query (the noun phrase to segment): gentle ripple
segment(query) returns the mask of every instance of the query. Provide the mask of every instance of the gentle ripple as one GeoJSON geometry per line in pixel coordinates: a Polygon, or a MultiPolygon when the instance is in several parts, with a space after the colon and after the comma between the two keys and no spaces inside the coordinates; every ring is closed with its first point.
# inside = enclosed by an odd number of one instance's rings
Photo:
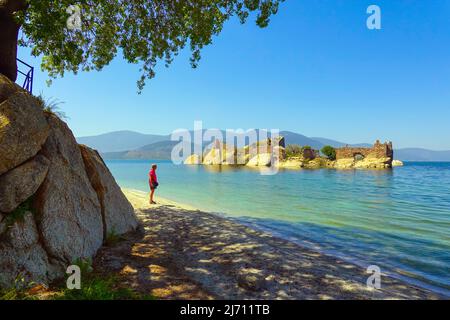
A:
{"type": "MultiPolygon", "coordinates": [[[[350,260],[363,266],[378,265],[385,271],[401,276],[412,282],[450,296],[450,163],[408,163],[403,167],[392,170],[357,170],[353,171],[319,170],[283,171],[273,176],[260,175],[258,170],[242,168],[195,166],[177,166],[165,161],[156,161],[159,165],[158,173],[160,184],[158,195],[208,211],[217,212],[307,246],[350,260]]],[[[147,173],[151,161],[118,160],[106,162],[122,187],[148,191],[147,173]]]]}

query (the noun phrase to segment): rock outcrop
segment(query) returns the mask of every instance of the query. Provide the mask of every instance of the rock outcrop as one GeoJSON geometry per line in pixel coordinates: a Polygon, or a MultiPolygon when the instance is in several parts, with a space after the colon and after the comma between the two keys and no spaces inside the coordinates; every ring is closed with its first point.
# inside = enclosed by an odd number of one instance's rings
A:
{"type": "Polygon", "coordinates": [[[321,156],[319,151],[308,147],[301,148],[301,152],[294,155],[286,156],[285,139],[279,136],[276,140],[268,139],[244,147],[239,149],[228,147],[220,141],[216,141],[213,146],[206,152],[202,162],[200,156],[194,154],[186,159],[185,164],[222,165],[244,165],[250,167],[262,167],[275,166],[282,169],[319,169],[323,168],[332,169],[388,169],[394,166],[400,166],[404,164],[399,161],[392,161],[394,153],[392,142],[382,144],[378,141],[370,148],[352,148],[347,146],[342,148],[336,149],[337,159],[333,161],[321,156]]]}
{"type": "Polygon", "coordinates": [[[399,167],[404,166],[404,163],[402,161],[398,160],[393,160],[392,165],[394,167],[399,167]]]}
{"type": "Polygon", "coordinates": [[[202,158],[201,156],[196,154],[191,154],[184,162],[184,164],[189,165],[198,165],[202,164],[202,158]]]}
{"type": "Polygon", "coordinates": [[[97,195],[100,203],[103,220],[104,232],[105,237],[112,235],[126,233],[137,228],[138,224],[133,208],[116,183],[110,171],[97,151],[81,144],[80,148],[88,176],[97,195]]]}
{"type": "Polygon", "coordinates": [[[381,157],[379,158],[373,158],[369,157],[367,158],[363,158],[365,159],[359,161],[355,161],[354,166],[354,168],[359,169],[387,169],[392,167],[392,158],[381,157]]]}
{"type": "Polygon", "coordinates": [[[41,102],[27,93],[0,74],[0,286],[13,286],[16,278],[22,278],[27,282],[31,281],[47,283],[64,275],[66,268],[81,258],[92,258],[111,233],[118,235],[134,230],[138,224],[133,208],[125,197],[101,158],[97,152],[84,146],[79,146],[67,125],[55,115],[44,111],[41,102]]]}
{"type": "Polygon", "coordinates": [[[203,157],[195,154],[190,155],[183,163],[187,165],[196,165],[200,164],[207,165],[225,165],[246,165],[252,167],[258,167],[270,166],[274,163],[278,163],[284,160],[286,155],[285,148],[285,141],[283,137],[277,137],[274,142],[270,138],[260,142],[240,148],[228,145],[217,139],[204,153],[203,157]]]}
{"type": "Polygon", "coordinates": [[[237,148],[229,147],[225,144],[217,140],[212,145],[209,151],[207,151],[203,158],[203,165],[233,165],[237,164],[237,148]]]}
{"type": "Polygon", "coordinates": [[[280,162],[279,167],[282,168],[294,168],[317,169],[323,168],[344,170],[347,169],[387,169],[392,168],[393,164],[392,158],[394,153],[391,142],[382,144],[377,140],[372,148],[352,148],[347,146],[343,148],[336,149],[337,158],[333,161],[323,157],[321,157],[318,151],[308,148],[303,150],[301,155],[293,158],[288,158],[280,162]],[[308,154],[304,152],[308,150],[308,154]]]}
{"type": "Polygon", "coordinates": [[[296,157],[298,158],[291,158],[287,159],[284,161],[280,162],[278,166],[279,168],[288,169],[299,169],[303,167],[304,163],[303,159],[296,157]]]}
{"type": "Polygon", "coordinates": [[[38,282],[46,282],[52,279],[52,274],[48,259],[47,253],[39,242],[39,234],[33,213],[29,212],[25,212],[24,216],[13,222],[6,219],[0,223],[0,285],[9,286],[16,283],[14,282],[21,277],[38,282]]]}
{"type": "Polygon", "coordinates": [[[92,257],[101,246],[103,241],[103,225],[100,204],[96,193],[87,176],[80,150],[71,131],[66,124],[53,115],[48,115],[48,122],[51,128],[51,133],[42,150],[42,154],[52,161],[46,177],[35,196],[34,206],[37,211],[39,219],[39,226],[43,240],[50,256],[58,257],[59,262],[67,264],[79,258],[92,257]]]}
{"type": "Polygon", "coordinates": [[[270,166],[272,162],[272,154],[270,153],[260,153],[262,154],[258,154],[250,159],[246,165],[251,167],[266,166],[270,166]]]}
{"type": "MultiPolygon", "coordinates": [[[[0,175],[12,169],[26,161],[37,154],[48,137],[49,129],[47,122],[37,100],[28,94],[22,91],[16,91],[0,104],[0,175]]],[[[7,89],[7,92],[13,91],[7,81],[2,87],[7,89]]],[[[1,96],[7,96],[7,93],[2,93],[1,96]]]]}
{"type": "Polygon", "coordinates": [[[22,203],[36,193],[36,192],[42,183],[47,174],[50,162],[44,155],[38,155],[37,156],[19,166],[0,176],[0,212],[8,213],[13,211],[22,203]]]}

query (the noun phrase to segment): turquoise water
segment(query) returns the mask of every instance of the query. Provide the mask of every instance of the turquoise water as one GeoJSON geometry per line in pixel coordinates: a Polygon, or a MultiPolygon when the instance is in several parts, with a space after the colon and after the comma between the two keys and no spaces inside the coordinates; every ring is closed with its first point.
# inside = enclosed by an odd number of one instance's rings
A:
{"type": "MultiPolygon", "coordinates": [[[[319,170],[283,171],[273,176],[263,176],[256,170],[241,168],[197,166],[176,166],[169,162],[155,161],[159,164],[158,175],[160,186],[157,195],[207,211],[217,212],[307,246],[350,260],[363,266],[377,265],[385,272],[397,275],[409,281],[450,296],[450,163],[408,163],[403,167],[392,170],[365,170],[349,171],[319,170]]],[[[122,187],[148,191],[147,174],[151,161],[118,161],[107,161],[114,176],[122,187]]]]}

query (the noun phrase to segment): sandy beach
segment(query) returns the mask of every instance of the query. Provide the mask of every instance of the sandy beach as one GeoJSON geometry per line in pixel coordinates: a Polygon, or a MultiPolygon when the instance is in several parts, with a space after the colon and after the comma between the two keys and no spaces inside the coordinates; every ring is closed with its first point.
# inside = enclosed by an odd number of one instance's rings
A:
{"type": "Polygon", "coordinates": [[[115,246],[102,248],[94,262],[95,268],[101,272],[118,274],[123,284],[145,294],[151,294],[160,299],[369,299],[440,299],[438,295],[386,276],[382,276],[380,290],[368,288],[366,284],[368,276],[365,269],[330,256],[319,253],[261,231],[255,230],[220,216],[205,212],[167,200],[158,198],[158,205],[149,206],[146,193],[134,190],[122,190],[133,205],[142,224],[139,231],[128,235],[115,246]]]}

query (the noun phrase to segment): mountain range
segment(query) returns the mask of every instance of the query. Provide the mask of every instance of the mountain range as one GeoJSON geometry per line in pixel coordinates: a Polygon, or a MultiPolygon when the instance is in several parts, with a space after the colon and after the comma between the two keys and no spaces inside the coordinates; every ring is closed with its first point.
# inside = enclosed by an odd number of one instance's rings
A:
{"type": "MultiPolygon", "coordinates": [[[[173,147],[179,142],[170,140],[170,135],[160,135],[146,134],[130,131],[118,131],[94,136],[82,137],[77,138],[78,143],[86,145],[99,151],[105,159],[142,159],[165,160],[170,159],[173,147]]],[[[319,150],[326,145],[330,145],[336,148],[342,147],[346,145],[357,147],[369,147],[373,145],[369,143],[350,144],[326,138],[316,137],[309,137],[296,133],[288,131],[283,131],[279,134],[285,137],[286,144],[297,144],[303,146],[308,145],[315,149],[319,150]]],[[[450,161],[450,151],[434,151],[421,148],[406,148],[402,149],[395,149],[395,158],[404,161],[450,161]]]]}

